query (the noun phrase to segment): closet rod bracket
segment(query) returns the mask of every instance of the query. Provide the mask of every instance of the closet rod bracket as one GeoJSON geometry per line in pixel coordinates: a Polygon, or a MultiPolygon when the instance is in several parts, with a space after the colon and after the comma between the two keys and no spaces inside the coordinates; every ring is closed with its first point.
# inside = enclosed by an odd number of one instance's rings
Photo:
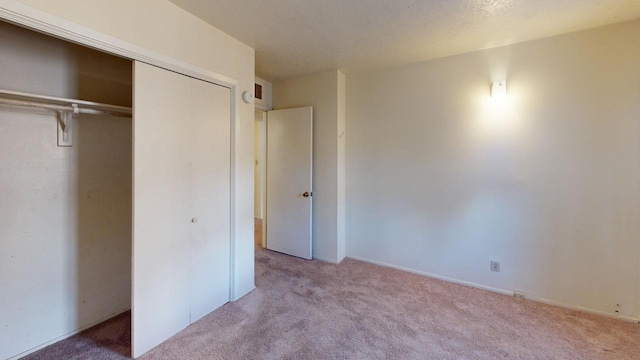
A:
{"type": "Polygon", "coordinates": [[[58,147],[69,147],[73,146],[73,115],[79,113],[78,104],[71,104],[73,110],[62,110],[58,111],[59,116],[58,123],[58,147]]]}

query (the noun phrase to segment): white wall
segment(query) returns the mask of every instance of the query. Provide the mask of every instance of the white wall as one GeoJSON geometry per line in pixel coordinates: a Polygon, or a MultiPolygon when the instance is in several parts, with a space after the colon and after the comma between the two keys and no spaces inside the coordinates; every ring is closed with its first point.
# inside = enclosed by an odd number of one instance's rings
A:
{"type": "Polygon", "coordinates": [[[240,98],[243,91],[253,91],[254,81],[254,50],[246,45],[190,14],[166,0],[139,0],[135,1],[123,0],[97,1],[73,0],[21,0],[19,1],[49,13],[162,54],[229,77],[240,81],[239,91],[235,100],[238,105],[241,125],[235,132],[235,151],[240,160],[235,169],[236,182],[235,187],[237,205],[234,210],[239,222],[235,224],[236,243],[234,253],[234,264],[235,282],[232,286],[232,298],[236,299],[254,289],[253,205],[253,105],[244,103],[240,98]]]}
{"type": "Polygon", "coordinates": [[[347,75],[347,195],[347,255],[495,289],[524,291],[530,298],[611,314],[618,310],[623,317],[640,318],[640,235],[638,226],[640,191],[640,21],[628,23],[390,69],[347,75]],[[489,99],[490,81],[507,78],[508,97],[504,105],[489,99]],[[501,273],[489,272],[489,260],[501,261],[501,273]]]}
{"type": "Polygon", "coordinates": [[[274,109],[281,109],[308,106],[313,106],[314,129],[313,160],[313,243],[312,258],[336,263],[341,261],[344,257],[344,242],[339,242],[339,194],[339,174],[339,154],[338,136],[339,124],[344,123],[339,116],[339,94],[343,94],[344,85],[340,79],[343,74],[338,71],[329,71],[281,81],[273,83],[273,103],[274,109]]]}
{"type": "MultiPolygon", "coordinates": [[[[132,136],[131,119],[94,116],[76,116],[74,123],[74,147],[57,147],[57,115],[51,111],[1,106],[0,111],[0,220],[0,350],[0,359],[7,358],[130,308],[131,294],[131,172],[132,136]]],[[[0,22],[0,88],[131,106],[131,62],[73,45],[0,22]]]]}

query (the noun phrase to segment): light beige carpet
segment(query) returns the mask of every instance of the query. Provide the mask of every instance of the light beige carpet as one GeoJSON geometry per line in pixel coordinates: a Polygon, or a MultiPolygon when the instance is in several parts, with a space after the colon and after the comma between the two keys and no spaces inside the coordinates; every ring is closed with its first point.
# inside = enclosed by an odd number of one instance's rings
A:
{"type": "Polygon", "coordinates": [[[441,281],[347,259],[339,266],[315,261],[305,261],[269,251],[256,250],[256,290],[239,301],[227,305],[193,325],[146,355],[144,359],[494,359],[640,359],[640,325],[563,309],[441,281]]]}
{"type": "MultiPolygon", "coordinates": [[[[339,265],[303,260],[256,248],[256,290],[235,303],[228,304],[194,324],[145,355],[144,359],[446,359],[640,359],[640,325],[563,309],[484,291],[347,259],[339,265]]],[[[122,356],[107,340],[96,341],[92,349],[89,340],[81,335],[62,342],[33,355],[30,359],[116,359],[122,356]]],[[[122,331],[112,330],[122,338],[122,331]]]]}

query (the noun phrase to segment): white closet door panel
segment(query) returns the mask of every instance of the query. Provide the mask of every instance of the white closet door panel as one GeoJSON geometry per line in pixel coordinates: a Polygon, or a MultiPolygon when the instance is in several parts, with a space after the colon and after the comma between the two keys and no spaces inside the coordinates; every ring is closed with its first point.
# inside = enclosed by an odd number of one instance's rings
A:
{"type": "Polygon", "coordinates": [[[138,357],[190,324],[190,289],[190,253],[188,237],[190,222],[190,179],[189,160],[190,152],[189,103],[190,78],[136,61],[134,67],[134,155],[133,236],[132,333],[133,356],[138,357]]]}
{"type": "Polygon", "coordinates": [[[230,289],[230,142],[231,101],[229,89],[191,78],[191,114],[192,130],[191,149],[191,208],[192,220],[190,236],[191,240],[191,322],[194,322],[229,301],[230,289]]]}

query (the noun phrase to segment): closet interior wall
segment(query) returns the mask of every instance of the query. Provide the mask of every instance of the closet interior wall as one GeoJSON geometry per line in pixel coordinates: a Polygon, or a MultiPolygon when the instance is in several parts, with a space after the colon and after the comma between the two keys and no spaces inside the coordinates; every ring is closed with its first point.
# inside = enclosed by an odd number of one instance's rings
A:
{"type": "MultiPolygon", "coordinates": [[[[132,119],[98,115],[74,115],[72,147],[57,147],[57,114],[52,111],[0,105],[0,359],[7,359],[43,345],[129,309],[131,305],[132,168],[132,119]]],[[[0,88],[43,95],[77,99],[130,107],[132,103],[132,65],[130,61],[79,46],[9,24],[0,21],[0,88]]]]}

